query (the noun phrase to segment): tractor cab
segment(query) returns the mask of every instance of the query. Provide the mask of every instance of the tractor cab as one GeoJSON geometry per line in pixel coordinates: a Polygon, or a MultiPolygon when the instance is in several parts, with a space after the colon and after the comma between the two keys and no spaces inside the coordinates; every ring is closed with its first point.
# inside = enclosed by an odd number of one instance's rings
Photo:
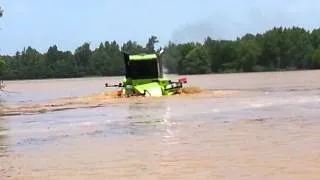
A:
{"type": "Polygon", "coordinates": [[[126,53],[123,53],[124,57],[125,69],[126,70],[125,75],[126,79],[135,81],[138,80],[138,81],[143,80],[156,80],[163,77],[163,75],[160,67],[161,67],[159,59],[157,55],[158,54],[148,54],[130,55],[126,53]]]}
{"type": "Polygon", "coordinates": [[[181,79],[177,82],[173,82],[164,78],[163,75],[163,69],[162,65],[161,56],[155,53],[147,54],[129,54],[124,52],[123,54],[125,69],[125,78],[123,82],[118,85],[114,85],[110,86],[106,83],[105,87],[122,87],[121,94],[124,94],[128,96],[157,96],[172,95],[178,92],[179,89],[182,88],[182,84],[186,83],[186,79],[181,79]]]}

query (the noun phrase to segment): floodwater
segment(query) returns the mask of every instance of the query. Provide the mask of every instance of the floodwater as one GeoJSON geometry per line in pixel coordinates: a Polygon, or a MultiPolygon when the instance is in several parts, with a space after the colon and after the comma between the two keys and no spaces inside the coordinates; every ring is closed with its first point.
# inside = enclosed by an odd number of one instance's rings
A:
{"type": "Polygon", "coordinates": [[[116,83],[123,78],[118,77],[17,81],[6,82],[6,92],[1,93],[0,140],[0,179],[34,180],[39,179],[75,180],[90,179],[202,179],[255,180],[274,179],[285,180],[320,179],[320,71],[297,71],[287,72],[208,75],[187,76],[189,86],[202,88],[203,93],[160,98],[141,98],[118,100],[110,98],[101,98],[101,93],[115,91],[104,87],[104,82],[116,83]],[[82,97],[86,101],[79,101],[82,97]],[[57,108],[53,110],[46,107],[57,108]]]}

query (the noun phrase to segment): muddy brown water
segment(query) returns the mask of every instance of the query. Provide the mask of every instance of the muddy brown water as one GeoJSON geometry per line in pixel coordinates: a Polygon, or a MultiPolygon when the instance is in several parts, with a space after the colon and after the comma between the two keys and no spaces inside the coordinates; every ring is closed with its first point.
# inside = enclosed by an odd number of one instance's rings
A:
{"type": "Polygon", "coordinates": [[[13,179],[25,180],[46,179],[76,179],[229,179],[243,179],[247,180],[266,179],[296,180],[307,179],[320,179],[320,71],[297,71],[293,72],[284,72],[188,76],[188,86],[201,87],[203,92],[199,94],[160,98],[127,99],[119,101],[100,99],[100,94],[116,90],[103,88],[105,81],[117,83],[123,77],[114,77],[18,81],[8,81],[6,89],[9,93],[1,92],[1,109],[3,113],[0,117],[0,180],[13,179]],[[55,111],[50,111],[48,107],[53,108],[60,107],[55,111]]]}

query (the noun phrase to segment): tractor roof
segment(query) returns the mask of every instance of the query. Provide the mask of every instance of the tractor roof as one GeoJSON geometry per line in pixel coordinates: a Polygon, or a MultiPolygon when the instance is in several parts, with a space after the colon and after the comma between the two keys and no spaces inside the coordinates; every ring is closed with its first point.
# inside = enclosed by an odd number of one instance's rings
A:
{"type": "Polygon", "coordinates": [[[129,55],[129,60],[132,61],[148,60],[155,60],[157,59],[157,55],[155,54],[140,54],[138,55],[129,55]]]}

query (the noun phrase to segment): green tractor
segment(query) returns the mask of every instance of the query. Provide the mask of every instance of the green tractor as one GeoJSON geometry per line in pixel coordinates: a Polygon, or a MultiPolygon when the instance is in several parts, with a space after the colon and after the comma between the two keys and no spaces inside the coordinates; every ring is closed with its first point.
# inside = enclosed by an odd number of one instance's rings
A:
{"type": "Polygon", "coordinates": [[[125,78],[123,82],[116,85],[110,85],[106,82],[105,87],[121,87],[121,91],[117,91],[119,96],[149,96],[156,97],[173,95],[178,93],[183,86],[183,84],[187,83],[187,78],[182,78],[175,82],[174,82],[163,77],[163,71],[161,55],[163,53],[141,54],[131,54],[123,52],[124,61],[125,65],[125,78]]]}

